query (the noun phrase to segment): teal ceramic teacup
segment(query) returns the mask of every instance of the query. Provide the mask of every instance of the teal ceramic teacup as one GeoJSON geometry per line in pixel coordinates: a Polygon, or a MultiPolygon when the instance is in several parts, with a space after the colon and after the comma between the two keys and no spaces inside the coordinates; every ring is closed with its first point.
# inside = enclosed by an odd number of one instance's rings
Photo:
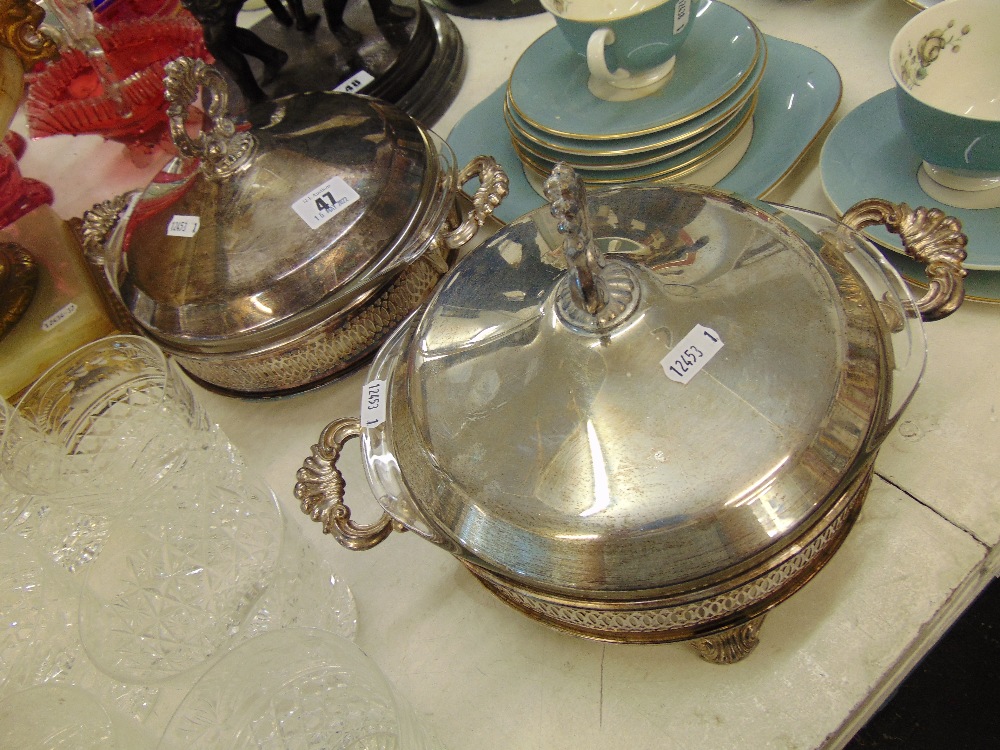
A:
{"type": "Polygon", "coordinates": [[[671,78],[677,53],[689,34],[695,17],[694,10],[698,0],[542,0],[543,7],[555,16],[557,24],[572,48],[586,60],[590,73],[588,87],[595,96],[612,101],[631,100],[646,96],[662,88],[671,78]]]}
{"type": "Polygon", "coordinates": [[[895,81],[901,126],[923,161],[917,180],[931,197],[948,204],[968,208],[991,208],[1000,206],[1000,2],[996,0],[949,0],[920,12],[901,28],[890,47],[890,68],[895,81]]]}

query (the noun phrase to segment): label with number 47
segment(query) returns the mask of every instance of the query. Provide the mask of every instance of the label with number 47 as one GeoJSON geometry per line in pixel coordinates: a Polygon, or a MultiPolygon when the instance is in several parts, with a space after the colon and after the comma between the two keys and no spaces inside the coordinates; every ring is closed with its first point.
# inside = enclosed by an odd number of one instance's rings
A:
{"type": "Polygon", "coordinates": [[[723,347],[723,343],[717,332],[698,323],[660,362],[668,378],[686,385],[723,347]]]}
{"type": "Polygon", "coordinates": [[[314,230],[358,200],[360,195],[340,177],[333,177],[314,189],[292,204],[293,210],[314,230]]]}

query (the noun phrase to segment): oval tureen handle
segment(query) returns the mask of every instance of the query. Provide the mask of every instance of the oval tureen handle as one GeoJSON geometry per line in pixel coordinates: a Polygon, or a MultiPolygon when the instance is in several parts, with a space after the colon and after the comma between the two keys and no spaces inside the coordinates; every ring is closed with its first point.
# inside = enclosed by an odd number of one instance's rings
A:
{"type": "Polygon", "coordinates": [[[503,169],[491,156],[479,155],[468,163],[458,176],[459,185],[463,185],[475,177],[479,177],[480,185],[472,199],[472,207],[467,214],[461,224],[442,238],[449,249],[453,249],[463,246],[473,237],[509,192],[509,180],[503,169]]]}
{"type": "Polygon", "coordinates": [[[384,510],[379,520],[369,525],[358,524],[351,520],[351,510],[344,502],[345,480],[336,465],[346,440],[360,436],[360,419],[348,417],[335,420],[327,425],[321,434],[319,442],[311,447],[311,456],[307,457],[296,475],[297,481],[294,488],[294,496],[299,500],[302,511],[313,520],[322,524],[324,533],[329,533],[345,548],[353,550],[367,550],[382,542],[393,530],[406,532],[406,527],[396,521],[384,510]]]}
{"type": "Polygon", "coordinates": [[[964,278],[967,273],[962,264],[966,257],[967,238],[958,219],[946,215],[941,209],[919,207],[912,210],[905,204],[896,204],[880,199],[869,199],[857,203],[845,212],[842,218],[843,223],[857,231],[879,223],[901,238],[907,255],[924,264],[929,282],[929,290],[916,304],[923,320],[941,319],[953,313],[961,304],[964,298],[964,278]]]}
{"type": "Polygon", "coordinates": [[[94,205],[83,213],[79,234],[85,254],[88,258],[98,263],[104,263],[107,240],[118,223],[122,214],[136,193],[134,191],[118,195],[113,198],[94,205]]]}

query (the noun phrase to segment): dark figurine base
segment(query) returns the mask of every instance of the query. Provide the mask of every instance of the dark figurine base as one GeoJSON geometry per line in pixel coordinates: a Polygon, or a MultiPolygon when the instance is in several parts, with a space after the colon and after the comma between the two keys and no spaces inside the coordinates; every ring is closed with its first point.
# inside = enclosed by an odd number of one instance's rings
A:
{"type": "Polygon", "coordinates": [[[429,0],[435,5],[451,15],[473,19],[484,19],[499,20],[519,18],[539,14],[546,12],[538,0],[429,0]]]}
{"type": "Polygon", "coordinates": [[[370,5],[365,0],[350,0],[334,33],[331,29],[330,13],[337,15],[329,0],[305,0],[303,10],[307,17],[319,14],[326,22],[315,25],[311,33],[304,33],[293,26],[284,26],[276,16],[268,15],[250,29],[266,43],[290,53],[290,59],[268,82],[263,79],[263,66],[251,58],[250,63],[267,97],[271,99],[291,94],[333,89],[362,71],[376,79],[369,84],[380,98],[393,99],[377,91],[379,80],[389,76],[406,77],[393,67],[400,61],[413,72],[411,79],[418,77],[434,52],[433,24],[416,0],[398,0],[384,9],[381,26],[375,23],[372,7],[381,9],[379,0],[370,5]]]}
{"type": "MultiPolygon", "coordinates": [[[[256,126],[266,123],[272,115],[271,100],[294,94],[341,89],[372,96],[395,104],[428,127],[432,127],[454,99],[465,73],[465,51],[460,32],[448,16],[436,6],[416,0],[400,0],[382,5],[382,25],[376,24],[371,8],[380,8],[380,0],[351,0],[346,10],[342,27],[361,39],[357,45],[345,44],[330,31],[327,23],[318,23],[308,34],[296,29],[292,16],[267,15],[249,30],[267,46],[288,51],[288,59],[278,67],[267,67],[249,55],[247,61],[263,98],[246,97],[230,69],[218,63],[217,68],[229,82],[228,112],[235,118],[256,126]]],[[[306,0],[301,12],[308,19],[316,15],[315,9],[323,9],[323,0],[306,0]]]]}

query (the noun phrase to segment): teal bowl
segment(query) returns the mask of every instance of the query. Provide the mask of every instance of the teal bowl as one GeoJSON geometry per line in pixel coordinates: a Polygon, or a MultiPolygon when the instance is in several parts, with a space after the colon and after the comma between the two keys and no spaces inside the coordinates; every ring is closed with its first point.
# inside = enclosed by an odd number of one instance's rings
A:
{"type": "Polygon", "coordinates": [[[950,0],[922,11],[901,28],[890,47],[890,69],[895,81],[900,122],[917,152],[928,165],[953,172],[959,178],[1000,177],[1000,68],[1000,3],[996,0],[950,0]]]}

